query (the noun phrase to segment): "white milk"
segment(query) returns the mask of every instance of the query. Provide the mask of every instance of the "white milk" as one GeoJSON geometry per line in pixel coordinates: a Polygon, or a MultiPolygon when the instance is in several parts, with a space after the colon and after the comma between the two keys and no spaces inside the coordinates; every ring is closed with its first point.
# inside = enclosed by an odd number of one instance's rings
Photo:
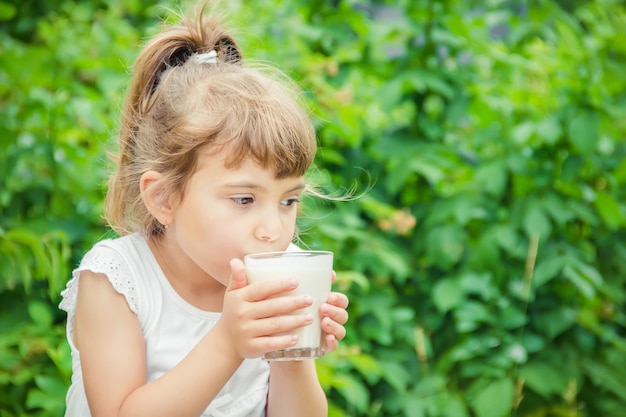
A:
{"type": "Polygon", "coordinates": [[[292,332],[298,335],[298,342],[288,350],[307,348],[317,349],[321,347],[322,334],[319,311],[321,304],[327,301],[331,289],[332,277],[332,253],[327,252],[322,255],[314,251],[317,255],[308,255],[306,251],[294,252],[252,255],[245,258],[248,282],[252,283],[260,281],[287,278],[296,278],[299,284],[297,288],[283,295],[308,295],[312,297],[313,301],[312,305],[304,309],[298,310],[292,314],[312,314],[313,322],[309,325],[297,329],[292,332]],[[264,258],[253,258],[256,256],[271,256],[264,258]]]}

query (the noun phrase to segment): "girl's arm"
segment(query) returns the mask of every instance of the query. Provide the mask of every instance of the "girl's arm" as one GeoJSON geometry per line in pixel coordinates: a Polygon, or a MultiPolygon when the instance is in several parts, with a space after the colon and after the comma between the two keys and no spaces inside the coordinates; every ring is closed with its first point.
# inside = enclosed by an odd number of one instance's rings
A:
{"type": "MultiPolygon", "coordinates": [[[[314,360],[307,361],[279,362],[270,362],[270,384],[268,399],[268,417],[297,416],[317,417],[315,416],[327,416],[328,410],[327,399],[318,381],[314,360]]],[[[346,333],[344,325],[348,319],[347,307],[350,300],[343,294],[334,292],[329,295],[328,302],[323,304],[319,309],[322,316],[322,326],[326,333],[326,352],[330,352],[336,349],[339,341],[345,337],[346,333]]]]}
{"type": "Polygon", "coordinates": [[[273,295],[292,290],[294,285],[286,280],[260,286],[246,286],[244,281],[231,280],[224,299],[224,311],[218,322],[178,365],[156,380],[147,383],[145,345],[141,328],[136,316],[129,308],[123,296],[115,291],[106,276],[84,270],[81,274],[75,320],[75,343],[80,352],[84,383],[89,406],[93,417],[151,416],[199,416],[206,408],[238,368],[244,357],[259,357],[266,351],[288,348],[296,342],[289,336],[267,337],[268,334],[284,332],[306,324],[303,318],[285,315],[278,320],[263,319],[269,315],[284,314],[306,307],[301,299],[294,297],[281,297],[281,301],[267,299],[273,295]]]}
{"type": "Polygon", "coordinates": [[[326,417],[328,408],[326,397],[318,381],[314,359],[302,361],[270,362],[270,387],[268,396],[267,417],[291,417],[295,416],[320,417],[326,417]]]}
{"type": "Polygon", "coordinates": [[[230,349],[225,338],[220,336],[219,331],[210,331],[182,362],[162,377],[150,383],[146,384],[146,364],[145,345],[139,322],[122,295],[115,291],[106,276],[86,271],[81,273],[75,319],[75,342],[80,352],[84,383],[90,409],[93,417],[106,416],[144,415],[149,416],[199,416],[236,370],[243,360],[230,349]]]}

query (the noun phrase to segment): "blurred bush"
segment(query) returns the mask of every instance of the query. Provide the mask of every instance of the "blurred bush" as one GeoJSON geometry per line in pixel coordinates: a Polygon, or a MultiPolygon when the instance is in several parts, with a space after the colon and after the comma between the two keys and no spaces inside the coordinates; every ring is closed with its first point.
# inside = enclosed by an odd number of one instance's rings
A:
{"type": "MultiPolygon", "coordinates": [[[[225,2],[239,31],[247,56],[275,62],[304,87],[314,114],[321,147],[314,175],[333,192],[355,186],[366,194],[354,202],[328,203],[309,200],[300,227],[307,245],[337,252],[338,287],[351,297],[348,336],[337,351],[318,362],[320,377],[331,401],[331,416],[499,417],[506,416],[618,416],[626,406],[626,80],[626,9],[622,2],[609,0],[562,2],[489,1],[487,2],[337,1],[225,2]]],[[[60,415],[71,368],[57,295],[83,252],[108,231],[100,219],[106,171],[105,153],[113,136],[128,77],[127,71],[144,37],[156,30],[157,17],[167,19],[171,15],[152,1],[76,1],[0,2],[0,329],[0,416],[60,415]]]]}

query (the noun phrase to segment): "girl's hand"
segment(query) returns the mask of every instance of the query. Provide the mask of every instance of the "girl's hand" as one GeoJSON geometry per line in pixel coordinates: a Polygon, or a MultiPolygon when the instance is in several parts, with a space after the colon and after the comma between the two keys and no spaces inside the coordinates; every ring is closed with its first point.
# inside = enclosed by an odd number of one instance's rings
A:
{"type": "MultiPolygon", "coordinates": [[[[347,310],[349,303],[347,296],[338,292],[331,292],[327,302],[320,306],[320,313],[322,317],[321,324],[323,329],[326,333],[326,353],[330,352],[336,349],[340,340],[344,338],[346,334],[346,330],[344,326],[347,321],[349,316],[347,310]]],[[[333,270],[333,283],[337,275],[333,270]]]]}
{"type": "Polygon", "coordinates": [[[288,333],[295,329],[311,324],[313,318],[309,315],[286,315],[294,311],[308,307],[313,303],[310,296],[289,296],[273,298],[273,296],[293,290],[298,285],[296,279],[271,280],[248,285],[245,267],[242,261],[236,258],[230,261],[232,276],[225,293],[222,315],[216,327],[220,328],[228,337],[232,349],[240,358],[248,358],[259,357],[269,351],[288,348],[296,344],[297,336],[288,333]]]}

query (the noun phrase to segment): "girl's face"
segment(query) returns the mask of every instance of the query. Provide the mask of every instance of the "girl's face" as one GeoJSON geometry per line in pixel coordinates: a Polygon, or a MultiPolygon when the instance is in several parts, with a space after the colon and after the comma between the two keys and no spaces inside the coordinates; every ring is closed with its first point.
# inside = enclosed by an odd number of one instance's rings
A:
{"type": "Polygon", "coordinates": [[[234,258],[243,259],[244,255],[255,252],[284,251],[292,241],[294,235],[298,203],[305,186],[303,177],[276,179],[274,171],[262,168],[251,160],[243,163],[236,169],[225,168],[222,157],[214,154],[205,154],[201,157],[199,168],[190,179],[183,198],[172,205],[173,221],[166,234],[169,246],[180,250],[178,261],[189,259],[203,271],[222,284],[227,285],[230,275],[229,261],[234,258]]]}

